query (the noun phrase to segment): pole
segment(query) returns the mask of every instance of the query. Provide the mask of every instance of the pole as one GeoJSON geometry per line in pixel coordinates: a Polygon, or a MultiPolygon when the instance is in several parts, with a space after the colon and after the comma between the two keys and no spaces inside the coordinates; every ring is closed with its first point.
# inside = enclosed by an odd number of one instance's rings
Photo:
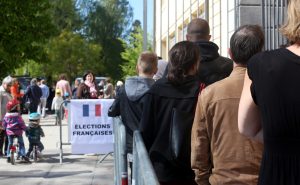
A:
{"type": "Polygon", "coordinates": [[[157,53],[156,48],[156,0],[153,0],[153,51],[157,53]]]}
{"type": "Polygon", "coordinates": [[[147,49],[147,0],[144,0],[143,3],[143,51],[146,51],[147,49]]]}

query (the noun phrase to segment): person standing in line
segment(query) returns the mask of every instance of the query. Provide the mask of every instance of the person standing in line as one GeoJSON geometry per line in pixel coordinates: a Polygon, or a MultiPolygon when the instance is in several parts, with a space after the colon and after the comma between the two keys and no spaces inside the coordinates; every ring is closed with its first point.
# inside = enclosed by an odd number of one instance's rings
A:
{"type": "Polygon", "coordinates": [[[0,156],[2,156],[6,154],[8,142],[7,140],[6,131],[3,129],[2,124],[3,118],[7,112],[6,105],[9,101],[13,99],[12,94],[11,96],[10,91],[12,84],[12,77],[8,76],[3,79],[2,84],[0,87],[0,156]],[[3,150],[3,145],[5,145],[4,149],[4,153],[3,150]]]}
{"type": "Polygon", "coordinates": [[[197,71],[200,61],[200,49],[194,43],[187,41],[176,43],[169,52],[169,61],[167,77],[159,79],[155,83],[144,96],[143,111],[141,115],[140,130],[151,161],[159,181],[161,185],[195,185],[195,175],[191,167],[190,161],[191,131],[199,90],[199,81],[197,78],[197,71]]]}
{"type": "Polygon", "coordinates": [[[261,164],[258,185],[300,185],[300,150],[299,146],[300,142],[300,56],[300,0],[290,0],[288,4],[286,24],[282,27],[280,31],[290,42],[290,46],[270,51],[266,51],[255,55],[249,60],[247,68],[248,72],[245,76],[244,85],[238,111],[238,121],[239,131],[244,135],[248,137],[260,139],[264,144],[263,158],[261,164]]]}
{"type": "Polygon", "coordinates": [[[186,39],[189,41],[193,42],[198,45],[201,51],[200,55],[201,57],[201,66],[198,70],[198,74],[200,82],[207,86],[226,77],[228,77],[232,71],[233,67],[233,63],[230,59],[220,56],[218,52],[219,48],[216,44],[210,41],[211,37],[210,32],[210,28],[208,23],[205,19],[197,18],[191,21],[188,25],[186,39]]]}
{"type": "MultiPolygon", "coordinates": [[[[157,70],[157,57],[155,53],[149,52],[148,51],[140,54],[137,62],[136,69],[139,76],[134,76],[126,78],[125,85],[120,86],[118,94],[114,102],[110,108],[108,112],[108,116],[113,117],[121,116],[122,122],[124,123],[126,130],[126,145],[127,153],[132,154],[133,146],[133,132],[139,128],[139,124],[141,117],[142,113],[142,109],[144,101],[144,95],[150,88],[154,83],[153,76],[157,70]]],[[[130,167],[132,167],[132,163],[130,163],[130,167]]]]}
{"type": "Polygon", "coordinates": [[[29,111],[30,113],[35,112],[37,112],[38,105],[39,105],[41,100],[40,99],[42,96],[42,92],[41,88],[37,85],[37,79],[35,78],[33,78],[30,83],[30,86],[27,87],[25,94],[25,98],[28,103],[29,101],[29,111]]]}
{"type": "Polygon", "coordinates": [[[42,83],[38,86],[40,87],[42,91],[42,95],[40,99],[41,102],[40,103],[38,107],[38,112],[41,116],[41,117],[45,118],[46,114],[45,114],[47,99],[49,95],[49,89],[47,85],[46,86],[46,82],[43,78],[40,83],[42,83]]]}
{"type": "Polygon", "coordinates": [[[70,85],[65,74],[61,74],[59,77],[60,80],[57,82],[56,87],[55,89],[59,89],[61,90],[61,94],[63,98],[64,99],[65,99],[64,94],[65,96],[66,92],[68,93],[70,97],[72,97],[72,93],[70,85]]]}
{"type": "Polygon", "coordinates": [[[234,67],[230,76],[211,85],[204,89],[199,96],[192,131],[191,164],[196,176],[195,180],[200,185],[236,184],[257,185],[259,169],[262,153],[263,145],[246,137],[241,135],[238,130],[238,117],[237,113],[247,64],[248,60],[255,54],[262,51],[264,43],[264,34],[260,26],[254,25],[244,25],[237,29],[232,36],[230,40],[230,48],[228,51],[231,58],[234,62],[234,67]]]}

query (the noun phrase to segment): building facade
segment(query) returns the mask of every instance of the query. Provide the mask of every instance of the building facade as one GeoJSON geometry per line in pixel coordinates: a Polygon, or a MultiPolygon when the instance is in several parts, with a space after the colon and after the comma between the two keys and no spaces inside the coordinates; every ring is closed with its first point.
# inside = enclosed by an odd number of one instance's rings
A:
{"type": "Polygon", "coordinates": [[[192,19],[199,17],[208,20],[210,27],[211,41],[217,44],[220,48],[219,53],[224,56],[227,56],[227,49],[229,46],[229,40],[235,29],[244,24],[257,24],[262,26],[265,31],[266,37],[266,49],[272,49],[277,47],[285,41],[278,32],[279,26],[282,24],[287,0],[155,0],[155,10],[154,31],[155,37],[154,46],[156,53],[164,59],[168,60],[168,52],[174,44],[180,41],[186,40],[187,26],[192,19]]]}

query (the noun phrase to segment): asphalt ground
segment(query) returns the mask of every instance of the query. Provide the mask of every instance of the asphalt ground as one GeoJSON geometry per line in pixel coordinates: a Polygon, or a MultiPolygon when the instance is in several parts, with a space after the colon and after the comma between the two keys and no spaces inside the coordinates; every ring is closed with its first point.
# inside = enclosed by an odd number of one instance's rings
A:
{"type": "MultiPolygon", "coordinates": [[[[59,126],[54,126],[55,120],[54,115],[48,115],[40,122],[46,136],[41,140],[45,147],[42,158],[35,163],[33,162],[28,164],[18,160],[14,166],[6,162],[6,158],[0,158],[0,185],[113,185],[114,172],[113,156],[109,155],[102,163],[98,164],[99,159],[101,159],[104,155],[75,155],[71,154],[71,146],[65,145],[63,147],[64,155],[63,164],[60,164],[59,151],[59,126]]],[[[63,142],[67,142],[67,124],[65,120],[63,122],[63,142]]],[[[22,135],[25,143],[26,152],[29,145],[25,134],[22,135]]],[[[25,123],[28,123],[28,115],[23,115],[25,123]]]]}

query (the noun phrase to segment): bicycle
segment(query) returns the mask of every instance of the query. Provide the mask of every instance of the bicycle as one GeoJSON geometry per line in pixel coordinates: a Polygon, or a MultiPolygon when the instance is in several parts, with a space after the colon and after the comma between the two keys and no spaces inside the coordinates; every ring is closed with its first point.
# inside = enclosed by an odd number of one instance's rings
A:
{"type": "Polygon", "coordinates": [[[32,155],[32,159],[35,161],[33,162],[37,162],[37,160],[39,157],[39,148],[37,144],[34,144],[33,146],[32,155]]]}
{"type": "Polygon", "coordinates": [[[10,147],[10,161],[12,165],[14,165],[16,160],[18,157],[18,150],[19,146],[18,142],[18,138],[17,136],[13,136],[13,143],[10,147]]]}

